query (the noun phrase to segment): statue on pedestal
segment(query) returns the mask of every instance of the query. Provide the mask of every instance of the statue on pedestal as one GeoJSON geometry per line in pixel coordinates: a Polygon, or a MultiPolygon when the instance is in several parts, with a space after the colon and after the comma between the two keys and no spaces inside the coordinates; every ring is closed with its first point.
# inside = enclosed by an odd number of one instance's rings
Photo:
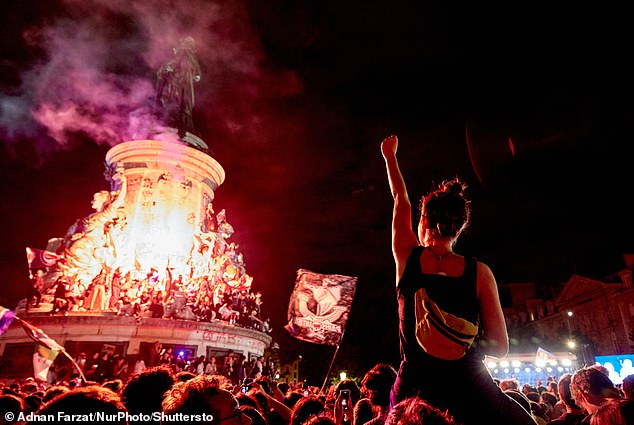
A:
{"type": "Polygon", "coordinates": [[[207,151],[208,147],[202,140],[197,137],[193,136],[195,131],[192,112],[195,100],[194,84],[201,80],[201,71],[199,63],[195,55],[195,42],[193,38],[187,37],[182,39],[179,47],[173,49],[175,57],[160,67],[157,74],[155,107],[161,120],[168,126],[177,129],[178,135],[185,142],[200,150],[207,151]]]}

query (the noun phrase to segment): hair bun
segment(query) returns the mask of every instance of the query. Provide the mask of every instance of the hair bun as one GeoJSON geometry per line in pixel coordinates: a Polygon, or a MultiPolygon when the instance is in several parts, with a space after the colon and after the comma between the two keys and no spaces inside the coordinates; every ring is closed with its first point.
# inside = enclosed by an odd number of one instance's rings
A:
{"type": "Polygon", "coordinates": [[[442,185],[442,189],[447,193],[454,195],[463,195],[466,188],[466,185],[463,183],[456,177],[455,179],[449,180],[444,181],[442,185]]]}

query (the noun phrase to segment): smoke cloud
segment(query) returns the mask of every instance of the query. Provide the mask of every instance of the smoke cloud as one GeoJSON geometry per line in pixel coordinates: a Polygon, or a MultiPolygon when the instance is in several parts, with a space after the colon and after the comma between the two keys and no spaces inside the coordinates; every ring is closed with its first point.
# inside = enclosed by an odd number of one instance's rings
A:
{"type": "Polygon", "coordinates": [[[53,17],[47,17],[46,23],[30,27],[21,33],[21,40],[25,47],[41,53],[26,64],[14,64],[22,69],[19,84],[0,98],[0,131],[7,142],[29,139],[36,142],[40,152],[71,148],[75,137],[83,135],[102,145],[111,146],[123,141],[147,137],[152,130],[161,125],[152,112],[155,94],[155,75],[160,66],[170,60],[181,39],[192,36],[196,43],[196,55],[202,67],[202,80],[195,86],[197,101],[204,99],[208,104],[205,113],[228,133],[243,132],[256,135],[262,122],[260,114],[252,109],[263,98],[278,90],[296,92],[301,90],[299,82],[292,72],[271,74],[261,68],[263,53],[254,30],[250,28],[247,10],[240,2],[215,2],[200,0],[181,2],[166,0],[133,1],[113,0],[61,0],[53,17]]]}

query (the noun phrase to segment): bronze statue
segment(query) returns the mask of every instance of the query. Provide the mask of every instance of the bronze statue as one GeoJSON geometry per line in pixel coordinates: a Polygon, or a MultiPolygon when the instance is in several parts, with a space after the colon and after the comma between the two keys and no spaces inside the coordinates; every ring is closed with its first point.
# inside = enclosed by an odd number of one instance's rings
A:
{"type": "Polygon", "coordinates": [[[179,47],[173,49],[175,57],[163,65],[157,73],[157,89],[156,106],[161,112],[162,117],[167,125],[177,128],[179,136],[183,137],[187,132],[194,133],[194,127],[192,113],[193,107],[195,103],[194,84],[200,81],[201,77],[200,65],[195,55],[195,43],[193,38],[187,37],[182,39],[179,47]]]}

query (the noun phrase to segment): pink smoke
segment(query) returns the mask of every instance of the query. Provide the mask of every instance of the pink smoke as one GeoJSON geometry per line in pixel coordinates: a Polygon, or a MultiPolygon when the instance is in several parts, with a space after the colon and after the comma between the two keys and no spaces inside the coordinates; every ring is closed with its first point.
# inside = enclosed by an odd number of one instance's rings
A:
{"type": "Polygon", "coordinates": [[[18,94],[0,97],[0,124],[8,141],[39,134],[35,138],[42,152],[72,147],[78,132],[103,145],[113,145],[126,140],[145,138],[161,125],[152,113],[155,91],[155,74],[161,65],[171,59],[172,51],[183,37],[192,36],[196,42],[197,56],[202,68],[202,77],[196,88],[195,111],[205,104],[204,120],[220,127],[220,132],[230,134],[243,133],[246,139],[256,138],[265,143],[268,137],[262,127],[266,111],[259,110],[257,105],[265,104],[267,98],[295,94],[301,91],[301,84],[292,71],[269,72],[262,67],[264,55],[257,36],[250,26],[246,7],[239,2],[218,3],[201,0],[178,2],[163,0],[136,1],[112,0],[64,0],[64,13],[44,27],[24,31],[23,38],[28,44],[44,50],[46,55],[24,72],[18,94]]]}

